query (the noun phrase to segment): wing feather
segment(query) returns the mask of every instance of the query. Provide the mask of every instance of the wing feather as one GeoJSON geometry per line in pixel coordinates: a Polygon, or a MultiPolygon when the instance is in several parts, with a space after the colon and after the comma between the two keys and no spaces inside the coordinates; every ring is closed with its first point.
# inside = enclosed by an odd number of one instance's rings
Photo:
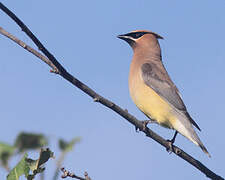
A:
{"type": "MultiPolygon", "coordinates": [[[[160,70],[158,66],[157,65],[150,62],[142,65],[141,70],[142,68],[142,76],[145,83],[145,84],[151,88],[157,93],[165,100],[170,103],[173,107],[181,111],[190,121],[196,128],[200,130],[199,126],[197,124],[191,117],[187,111],[182,99],[180,95],[178,90],[170,78],[165,69],[165,71],[160,70]]],[[[165,67],[160,67],[163,68],[165,67]]]]}

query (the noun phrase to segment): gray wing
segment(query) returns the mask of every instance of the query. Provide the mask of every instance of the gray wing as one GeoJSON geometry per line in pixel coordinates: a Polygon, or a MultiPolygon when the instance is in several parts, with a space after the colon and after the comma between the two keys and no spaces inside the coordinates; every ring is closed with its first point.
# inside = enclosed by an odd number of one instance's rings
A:
{"type": "Polygon", "coordinates": [[[200,130],[199,126],[196,123],[190,116],[188,112],[187,111],[182,99],[181,98],[178,90],[169,77],[169,76],[163,66],[160,68],[164,68],[162,69],[161,69],[156,65],[152,63],[144,63],[141,68],[142,72],[142,76],[144,81],[146,85],[150,87],[165,100],[168,102],[177,109],[183,112],[188,118],[194,126],[200,130]]]}

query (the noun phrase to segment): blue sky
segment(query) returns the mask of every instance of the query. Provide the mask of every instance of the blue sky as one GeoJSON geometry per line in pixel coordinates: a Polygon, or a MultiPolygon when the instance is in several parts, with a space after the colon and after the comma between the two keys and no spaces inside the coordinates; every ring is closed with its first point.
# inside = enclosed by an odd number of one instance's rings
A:
{"type": "MultiPolygon", "coordinates": [[[[225,96],[224,72],[225,62],[225,31],[224,10],[225,4],[224,0],[212,1],[143,1],[118,1],[53,1],[12,1],[2,0],[2,2],[20,18],[55,56],[64,67],[72,74],[102,95],[124,108],[141,120],[147,119],[136,107],[129,97],[128,84],[129,63],[132,57],[132,50],[126,43],[116,38],[116,35],[138,29],[146,29],[156,32],[166,39],[160,41],[164,63],[171,77],[179,89],[190,113],[202,130],[198,134],[213,158],[208,158],[198,147],[180,135],[176,139],[176,145],[192,155],[216,173],[225,177],[223,153],[225,146],[224,118],[225,96]]],[[[50,148],[55,152],[55,156],[59,155],[55,145],[57,138],[61,137],[69,140],[76,136],[82,136],[82,142],[66,158],[64,166],[80,175],[86,170],[93,179],[106,179],[110,180],[119,179],[135,180],[140,179],[207,179],[203,174],[181,159],[173,154],[168,154],[164,148],[141,133],[136,133],[133,126],[128,123],[124,119],[100,104],[94,103],[92,99],[57,75],[49,73],[49,67],[29,53],[3,36],[0,36],[1,59],[0,64],[0,80],[1,84],[0,103],[0,140],[6,142],[13,143],[15,136],[21,131],[35,132],[46,134],[51,142],[50,148]]],[[[1,26],[33,47],[35,46],[10,18],[0,11],[1,26]]],[[[174,132],[153,124],[151,128],[166,139],[170,139],[174,132]]],[[[52,160],[47,167],[47,179],[51,179],[55,161],[52,160]]],[[[0,177],[4,177],[7,173],[1,169],[0,177]]],[[[12,166],[17,162],[12,162],[12,166]]]]}

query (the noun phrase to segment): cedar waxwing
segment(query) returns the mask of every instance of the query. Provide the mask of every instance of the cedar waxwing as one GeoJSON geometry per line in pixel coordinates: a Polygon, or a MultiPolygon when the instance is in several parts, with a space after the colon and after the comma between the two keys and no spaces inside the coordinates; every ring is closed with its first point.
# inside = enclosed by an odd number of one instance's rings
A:
{"type": "Polygon", "coordinates": [[[125,34],[117,36],[119,38],[126,41],[132,48],[134,53],[132,61],[130,66],[129,81],[129,89],[131,97],[134,102],[139,109],[153,122],[155,122],[161,126],[175,130],[175,134],[171,141],[171,146],[173,142],[174,143],[177,133],[178,132],[190,140],[197,145],[210,157],[210,156],[207,150],[196,133],[192,125],[194,125],[199,131],[200,129],[199,127],[189,114],[180,96],[179,92],[177,88],[170,78],[162,62],[161,53],[161,49],[157,39],[163,39],[161,36],[153,32],[144,30],[138,30],[125,34]]]}

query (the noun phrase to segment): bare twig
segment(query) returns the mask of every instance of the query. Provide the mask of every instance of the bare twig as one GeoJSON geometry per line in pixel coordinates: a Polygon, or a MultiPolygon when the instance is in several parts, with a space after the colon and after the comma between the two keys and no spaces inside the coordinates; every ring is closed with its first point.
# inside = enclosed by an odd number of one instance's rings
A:
{"type": "MultiPolygon", "coordinates": [[[[53,72],[56,72],[68,81],[81,90],[94,99],[94,101],[98,102],[107,107],[111,109],[120,115],[132,124],[138,129],[146,134],[146,136],[151,138],[163,146],[168,149],[170,146],[169,142],[148,128],[143,128],[143,123],[127,112],[127,110],[124,110],[120,107],[114,103],[98,94],[86,85],[74,77],[66,71],[66,70],[56,59],[42,44],[27,27],[19,18],[6,7],[1,3],[0,4],[0,9],[1,9],[18,24],[21,28],[32,40],[43,54],[47,56],[47,59],[43,60],[43,59],[36,55],[38,53],[34,50],[30,51],[50,66],[53,70],[53,72]]],[[[173,146],[174,153],[198,169],[208,177],[212,179],[219,180],[223,180],[223,178],[214,173],[199,161],[195,159],[181,149],[176,146],[173,146]]],[[[9,36],[0,29],[0,33],[8,37],[21,46],[28,50],[28,49],[24,47],[29,47],[26,45],[20,45],[21,41],[15,40],[9,36]]]]}
{"type": "Polygon", "coordinates": [[[85,172],[84,175],[86,180],[91,180],[91,178],[89,177],[87,172],[85,172]]]}
{"type": "Polygon", "coordinates": [[[89,177],[87,172],[84,173],[84,176],[85,178],[78,176],[73,173],[71,173],[71,172],[66,170],[65,168],[61,168],[61,170],[63,173],[64,174],[60,177],[64,178],[71,177],[71,178],[75,178],[81,180],[91,180],[91,178],[89,177]]]}
{"type": "Polygon", "coordinates": [[[25,49],[30,52],[37,57],[43,61],[51,67],[52,67],[53,70],[51,70],[57,73],[58,71],[54,64],[47,58],[45,58],[47,57],[43,55],[26,44],[25,43],[14,36],[6,31],[1,27],[0,28],[0,33],[5,36],[12,40],[19,45],[25,49]]]}

